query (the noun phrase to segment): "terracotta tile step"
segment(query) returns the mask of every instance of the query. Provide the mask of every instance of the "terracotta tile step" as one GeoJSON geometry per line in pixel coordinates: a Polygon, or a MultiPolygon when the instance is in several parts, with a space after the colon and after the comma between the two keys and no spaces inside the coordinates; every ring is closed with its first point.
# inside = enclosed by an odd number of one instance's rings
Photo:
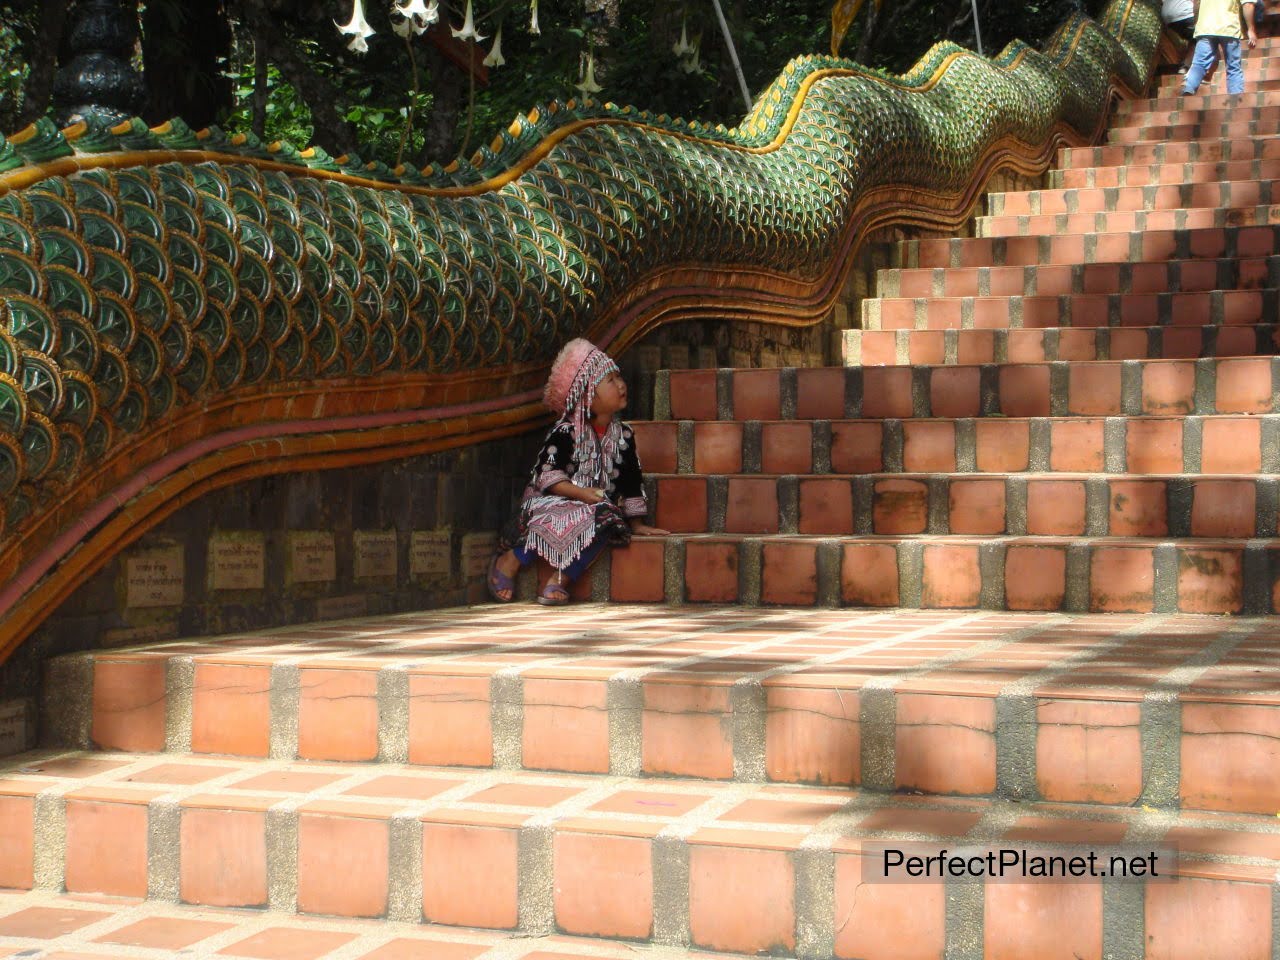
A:
{"type": "MultiPolygon", "coordinates": [[[[634,943],[546,933],[488,931],[435,924],[347,918],[301,917],[291,913],[169,903],[103,895],[0,891],[0,958],[40,957],[54,960],[171,960],[175,957],[255,958],[259,960],[480,960],[484,958],[519,960],[634,960],[645,953],[634,943]]],[[[740,954],[664,948],[661,956],[678,960],[742,958],[740,954]]]]}
{"type": "Polygon", "coordinates": [[[1204,161],[1193,163],[1138,164],[1125,166],[1077,167],[1049,172],[1049,186],[1053,188],[1082,188],[1126,186],[1145,186],[1153,184],[1177,184],[1198,182],[1240,181],[1252,179],[1276,179],[1280,171],[1280,159],[1270,158],[1263,160],[1204,161]]]}
{"type": "MultiPolygon", "coordinates": [[[[975,610],[827,609],[808,608],[582,604],[556,611],[520,603],[332,626],[329,640],[229,637],[60,658],[49,663],[67,693],[46,706],[45,727],[69,741],[125,750],[56,760],[35,754],[9,760],[0,781],[3,886],[86,890],[79,877],[117,870],[117,893],[178,896],[180,883],[232,882],[255,871],[176,871],[163,885],[144,882],[148,863],[109,846],[157,807],[169,818],[155,830],[152,850],[184,850],[169,839],[191,809],[225,809],[238,800],[244,814],[284,813],[275,827],[295,830],[288,808],[321,814],[318,805],[361,804],[347,814],[380,819],[397,810],[406,829],[436,808],[486,810],[494,827],[503,808],[530,807],[543,814],[575,796],[607,816],[684,814],[671,796],[622,803],[637,791],[670,792],[673,776],[738,784],[689,784],[703,796],[778,792],[759,784],[804,782],[1061,801],[1262,812],[1275,830],[1274,797],[1280,782],[1273,731],[1280,708],[1280,636],[1274,619],[975,610]],[[381,763],[339,763],[330,756],[357,734],[386,744],[381,763]],[[243,737],[270,709],[273,759],[245,759],[243,737]],[[129,802],[133,814],[92,819],[81,830],[72,804],[129,802]],[[519,767],[599,775],[549,791],[519,767]],[[89,862],[64,861],[63,848],[89,862]]],[[[840,539],[685,537],[670,542],[689,556],[690,596],[781,589],[788,562],[801,564],[792,592],[809,576],[834,592],[824,602],[885,605],[898,592],[902,566],[916,570],[901,595],[934,607],[999,600],[1011,606],[1124,606],[1205,596],[1209,571],[1230,565],[1229,549],[1145,540],[840,539]],[[730,556],[747,565],[724,572],[730,556]]],[[[1272,542],[1250,544],[1249,567],[1275,556],[1272,542]]],[[[246,840],[262,829],[260,816],[245,816],[246,840]]],[[[252,902],[275,905],[271,882],[252,902]]],[[[415,843],[396,843],[410,861],[415,843]]]]}
{"type": "Polygon", "coordinates": [[[920,536],[828,536],[685,534],[667,540],[667,564],[676,585],[659,595],[656,576],[652,588],[654,601],[779,605],[1093,611],[1098,612],[1274,613],[1280,608],[1272,589],[1280,574],[1280,540],[1092,538],[920,536]]]}
{"type": "Polygon", "coordinates": [[[1221,291],[1214,293],[1136,293],[1111,296],[1023,297],[890,298],[863,301],[863,330],[844,330],[846,365],[907,364],[981,364],[1051,360],[1133,360],[1140,357],[1244,356],[1275,352],[1274,324],[1239,323],[1235,320],[1257,320],[1277,314],[1257,309],[1275,298],[1275,293],[1259,291],[1221,291]]]}
{"type": "Polygon", "coordinates": [[[1268,256],[1280,252],[1280,225],[1148,229],[1140,232],[1091,232],[1072,235],[1036,236],[997,238],[974,237],[904,241],[897,246],[895,261],[897,266],[908,268],[971,267],[1017,265],[1157,262],[1208,258],[1268,256]]]}
{"type": "MultiPolygon", "coordinates": [[[[1087,473],[957,473],[955,424],[916,422],[904,431],[903,472],[862,475],[656,475],[650,485],[658,525],[675,533],[847,535],[971,535],[1223,538],[1276,537],[1280,479],[1276,476],[1164,476],[1087,473]]],[[[1089,459],[1088,452],[1069,449],[1059,455],[1081,461],[1089,459]]],[[[1093,459],[1102,459],[1099,443],[1093,459]]]]}
{"type": "Polygon", "coordinates": [[[1095,188],[1050,189],[1015,192],[994,192],[987,195],[987,213],[993,216],[1198,208],[1248,208],[1280,202],[1280,194],[1274,200],[1271,181],[1245,180],[1227,181],[1095,188]]]}
{"type": "Polygon", "coordinates": [[[1271,96],[1271,102],[1262,104],[1208,104],[1198,98],[1184,98],[1184,102],[1161,108],[1150,104],[1143,110],[1117,114],[1112,120],[1109,129],[1114,130],[1151,125],[1164,125],[1177,126],[1189,124],[1254,122],[1261,121],[1280,121],[1280,97],[1275,94],[1255,94],[1255,96],[1271,96]]]}
{"type": "Polygon", "coordinates": [[[1181,85],[1169,90],[1165,90],[1158,96],[1144,99],[1122,100],[1115,106],[1115,116],[1119,118],[1152,111],[1193,109],[1223,109],[1229,107],[1254,108],[1280,105],[1280,90],[1247,89],[1243,94],[1232,96],[1223,91],[1204,95],[1198,92],[1194,97],[1186,97],[1181,94],[1181,85]]]}
{"type": "Polygon", "coordinates": [[[877,270],[876,292],[879,297],[1059,296],[1069,294],[1157,293],[1272,288],[1280,288],[1280,257],[1212,258],[1131,263],[1060,264],[941,268],[898,268],[877,270]]]}
{"type": "MultiPolygon", "coordinates": [[[[1280,205],[1264,205],[1250,207],[1227,207],[1145,211],[1106,211],[1089,213],[988,216],[975,218],[975,236],[984,238],[1037,236],[1043,234],[1055,236],[1074,234],[1143,232],[1149,230],[1186,230],[1275,224],[1280,222],[1280,205]]],[[[1101,171],[1112,168],[1089,168],[1101,171]]]]}
{"type": "MultiPolygon", "coordinates": [[[[166,804],[146,790],[71,789],[57,812],[49,802],[31,819],[69,831],[65,852],[40,843],[44,872],[62,870],[76,887],[153,891],[177,903],[147,903],[81,894],[0,894],[0,935],[23,956],[71,947],[77,956],[167,956],[426,958],[510,957],[543,960],[637,956],[644,943],[663,944],[662,957],[684,957],[689,949],[820,958],[942,954],[947,942],[977,933],[988,950],[1015,956],[1029,947],[1099,957],[1104,935],[1115,946],[1114,928],[1137,930],[1135,941],[1152,949],[1230,943],[1238,958],[1261,958],[1253,943],[1271,943],[1270,878],[1280,859],[1280,836],[1263,817],[1170,815],[1116,807],[894,797],[854,790],[753,787],[545,775],[493,778],[474,802],[425,802],[418,796],[359,802],[300,791],[234,795],[228,789],[166,804]],[[1010,880],[1023,857],[1094,856],[1100,868],[1137,865],[1166,875],[1166,882],[1138,881],[1137,896],[1104,897],[1101,876],[1071,884],[966,884],[975,916],[951,908],[958,882],[869,883],[872,874],[909,841],[920,857],[958,848],[1011,852],[1010,880]],[[911,917],[910,924],[885,924],[886,916],[911,917]]],[[[994,711],[995,699],[902,695],[904,758],[890,776],[908,782],[960,776],[975,783],[996,763],[997,741],[979,718],[994,711]]],[[[1118,726],[1086,735],[1107,745],[1136,738],[1136,704],[1101,704],[1092,711],[1118,726]]],[[[1111,779],[1124,779],[1109,756],[1092,764],[1111,779]]],[[[431,776],[414,772],[404,775],[431,789],[431,776]]],[[[69,785],[53,782],[50,799],[69,785]]]]}
{"type": "MultiPolygon", "coordinates": [[[[1245,72],[1245,88],[1242,95],[1280,90],[1280,79],[1272,66],[1260,67],[1256,59],[1252,64],[1246,59],[1245,72]]],[[[1210,80],[1202,83],[1196,93],[1185,97],[1190,103],[1202,97],[1221,96],[1229,96],[1226,84],[1225,69],[1215,72],[1210,80]]],[[[1185,79],[1182,75],[1170,74],[1160,78],[1154,89],[1160,95],[1166,95],[1182,91],[1185,87],[1185,79]]]]}
{"type": "Polygon", "coordinates": [[[1073,327],[1062,329],[929,330],[925,329],[845,330],[841,344],[845,363],[850,366],[930,364],[956,364],[1157,358],[1176,359],[1270,355],[1280,350],[1280,328],[1275,324],[1264,325],[1097,328],[1073,327]]]}
{"type": "MultiPolygon", "coordinates": [[[[1256,48],[1249,51],[1242,64],[1245,71],[1246,86],[1245,93],[1276,89],[1272,84],[1276,81],[1274,59],[1267,53],[1256,48]]],[[[1226,94],[1226,76],[1225,69],[1217,69],[1212,74],[1189,99],[1220,92],[1226,94]]],[[[1159,75],[1154,89],[1183,90],[1186,76],[1173,72],[1159,75]]]]}
{"type": "Polygon", "coordinates": [[[1257,121],[1239,120],[1239,121],[1172,124],[1152,124],[1139,127],[1115,127],[1108,129],[1107,143],[1127,143],[1181,141],[1193,141],[1211,139],[1231,139],[1239,137],[1264,137],[1275,136],[1280,130],[1280,120],[1261,120],[1257,121]]]}
{"type": "Polygon", "coordinates": [[[868,334],[901,331],[944,333],[942,338],[924,338],[907,357],[914,362],[990,362],[994,359],[1028,359],[1018,351],[1038,341],[1022,330],[1048,331],[1073,328],[1079,331],[1060,338],[1057,359],[1085,359],[1089,351],[1108,347],[1111,358],[1126,359],[1147,355],[1161,356],[1163,346],[1213,334],[1212,326],[1238,327],[1240,332],[1217,331],[1229,350],[1249,342],[1241,331],[1269,326],[1266,322],[1280,315],[1280,292],[1270,289],[1175,293],[1111,294],[1070,294],[1059,296],[950,297],[877,298],[862,301],[862,330],[845,331],[846,338],[858,333],[863,344],[862,363],[887,363],[892,354],[901,362],[902,353],[891,354],[886,342],[867,352],[868,334]],[[956,341],[957,352],[953,360],[945,331],[966,332],[956,341]],[[1100,328],[1114,328],[1108,343],[1099,343],[1100,328]],[[1152,328],[1171,328],[1149,340],[1142,340],[1152,328]],[[1008,350],[1002,350],[1006,343],[994,338],[1004,332],[1008,350]]]}
{"type": "Polygon", "coordinates": [[[655,378],[655,420],[742,420],[964,417],[1116,416],[1231,413],[1260,414],[1275,412],[1280,359],[1275,357],[1184,360],[1154,359],[975,365],[845,367],[807,370],[711,370],[659,371],[655,378]]]}
{"type": "Polygon", "coordinates": [[[962,473],[1080,472],[1135,475],[1204,474],[1256,475],[1280,473],[1280,423],[1274,415],[1250,416],[1225,415],[1201,417],[1169,416],[946,419],[796,421],[634,422],[640,456],[649,473],[717,473],[836,474],[865,475],[923,470],[926,463],[962,473]]]}
{"type": "Polygon", "coordinates": [[[1186,142],[1127,144],[1115,144],[1087,147],[1063,148],[1059,153],[1059,167],[1068,168],[1160,163],[1217,162],[1223,160],[1242,160],[1265,159],[1280,156],[1280,141],[1273,138],[1234,138],[1230,139],[1186,142]]]}

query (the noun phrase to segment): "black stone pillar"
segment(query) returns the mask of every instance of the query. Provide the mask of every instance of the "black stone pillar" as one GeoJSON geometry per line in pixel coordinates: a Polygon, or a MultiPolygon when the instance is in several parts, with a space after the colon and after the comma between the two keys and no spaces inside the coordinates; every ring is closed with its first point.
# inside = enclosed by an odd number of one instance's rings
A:
{"type": "Polygon", "coordinates": [[[59,67],[53,86],[54,119],[62,127],[91,116],[113,124],[141,112],[145,101],[145,89],[142,76],[131,64],[138,38],[138,0],[76,0],[69,13],[68,43],[72,59],[59,67]]]}

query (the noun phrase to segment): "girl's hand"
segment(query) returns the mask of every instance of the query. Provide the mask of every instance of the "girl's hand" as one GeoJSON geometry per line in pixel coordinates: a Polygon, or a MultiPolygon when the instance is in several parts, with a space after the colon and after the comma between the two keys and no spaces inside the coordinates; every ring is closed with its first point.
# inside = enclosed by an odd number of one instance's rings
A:
{"type": "Polygon", "coordinates": [[[665,536],[671,532],[665,529],[651,526],[639,521],[632,521],[631,525],[632,533],[636,535],[647,536],[665,536]]]}

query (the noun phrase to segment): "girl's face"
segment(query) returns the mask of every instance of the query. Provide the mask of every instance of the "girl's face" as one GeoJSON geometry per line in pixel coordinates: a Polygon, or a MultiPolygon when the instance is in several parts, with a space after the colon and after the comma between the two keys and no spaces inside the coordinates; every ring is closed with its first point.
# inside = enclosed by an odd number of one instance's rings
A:
{"type": "Polygon", "coordinates": [[[612,371],[597,385],[591,407],[592,413],[598,417],[610,417],[626,407],[626,384],[619,372],[612,371]]]}

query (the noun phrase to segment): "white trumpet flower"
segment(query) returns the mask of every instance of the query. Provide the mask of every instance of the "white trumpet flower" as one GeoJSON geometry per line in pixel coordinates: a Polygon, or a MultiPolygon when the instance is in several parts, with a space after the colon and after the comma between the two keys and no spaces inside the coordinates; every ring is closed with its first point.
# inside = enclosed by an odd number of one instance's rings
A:
{"type": "Polygon", "coordinates": [[[413,22],[406,18],[398,18],[393,15],[392,20],[392,30],[399,37],[407,39],[413,34],[414,28],[413,22]]]}
{"type": "Polygon", "coordinates": [[[594,53],[589,53],[584,77],[583,81],[575,86],[584,94],[593,94],[601,92],[603,89],[596,81],[594,75],[594,53]]]}
{"type": "Polygon", "coordinates": [[[672,48],[674,54],[678,57],[686,56],[694,52],[694,47],[689,44],[687,36],[687,21],[682,21],[682,30],[680,40],[672,48]]]}
{"type": "Polygon", "coordinates": [[[428,5],[422,0],[404,0],[404,4],[395,6],[395,11],[408,22],[412,23],[413,32],[420,35],[432,24],[439,20],[438,0],[434,0],[428,5]]]}
{"type": "Polygon", "coordinates": [[[467,4],[465,10],[464,23],[461,29],[452,29],[452,37],[463,40],[473,40],[478,43],[486,38],[478,32],[474,24],[474,17],[472,0],[467,0],[467,4]]]}
{"type": "Polygon", "coordinates": [[[688,74],[700,73],[702,69],[700,62],[700,43],[696,43],[692,46],[691,55],[681,60],[679,66],[682,71],[688,74]]]}
{"type": "Polygon", "coordinates": [[[377,32],[370,26],[365,16],[363,5],[363,0],[354,0],[354,6],[352,18],[347,24],[343,25],[334,20],[334,24],[338,27],[340,34],[353,36],[353,40],[348,45],[348,49],[358,53],[365,53],[368,49],[366,39],[377,32]]]}
{"type": "Polygon", "coordinates": [[[539,24],[538,15],[539,0],[531,0],[531,15],[530,32],[538,36],[541,33],[539,24]]]}
{"type": "Polygon", "coordinates": [[[492,68],[502,66],[506,62],[501,51],[502,31],[501,26],[497,33],[492,49],[482,62],[484,66],[492,68]]]}

